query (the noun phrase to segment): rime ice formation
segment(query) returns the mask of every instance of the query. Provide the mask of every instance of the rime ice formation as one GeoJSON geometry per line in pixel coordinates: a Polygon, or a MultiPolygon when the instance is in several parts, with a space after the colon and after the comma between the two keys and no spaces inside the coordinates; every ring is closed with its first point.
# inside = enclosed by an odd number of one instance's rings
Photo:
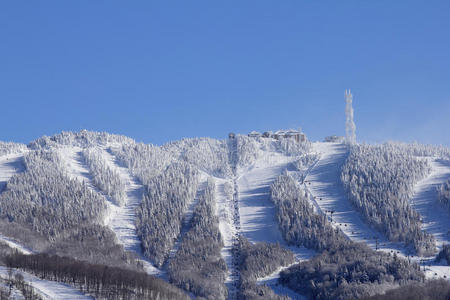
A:
{"type": "Polygon", "coordinates": [[[354,115],[352,104],[352,95],[350,90],[346,90],[345,92],[346,104],[346,140],[348,144],[355,144],[356,142],[356,128],[355,124],[353,120],[353,113],[354,115]]]}

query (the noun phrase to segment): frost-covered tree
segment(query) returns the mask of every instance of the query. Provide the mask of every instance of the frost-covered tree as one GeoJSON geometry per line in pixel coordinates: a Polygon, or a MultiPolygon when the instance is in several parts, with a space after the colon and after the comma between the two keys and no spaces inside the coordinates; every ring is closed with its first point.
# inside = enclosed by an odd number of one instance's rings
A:
{"type": "Polygon", "coordinates": [[[111,230],[101,225],[106,211],[106,206],[104,197],[90,188],[85,184],[70,178],[66,175],[61,158],[56,151],[36,150],[25,155],[24,162],[26,169],[23,173],[16,174],[8,181],[6,190],[0,196],[0,208],[1,228],[10,228],[2,231],[19,240],[25,242],[27,246],[56,254],[79,257],[87,260],[118,265],[123,265],[128,261],[132,261],[128,255],[124,253],[123,247],[116,244],[116,237],[111,230]]]}
{"type": "Polygon", "coordinates": [[[181,230],[183,216],[189,203],[193,201],[197,189],[198,181],[198,171],[193,168],[188,164],[184,163],[173,163],[166,168],[161,174],[151,179],[144,187],[144,195],[142,203],[137,210],[137,218],[136,223],[137,233],[142,241],[144,254],[152,260],[157,266],[161,266],[167,258],[168,254],[181,230]]]}
{"type": "Polygon", "coordinates": [[[411,264],[407,261],[385,253],[374,251],[365,245],[353,242],[346,237],[340,229],[333,229],[324,216],[316,214],[309,202],[309,196],[297,182],[288,175],[280,175],[271,188],[271,198],[277,208],[277,219],[284,239],[290,244],[314,249],[321,254],[310,260],[293,266],[281,273],[280,282],[301,294],[306,294],[311,299],[348,299],[357,298],[363,295],[371,295],[381,291],[387,286],[394,284],[406,284],[409,280],[420,281],[424,278],[415,264],[411,264]]]}
{"type": "Polygon", "coordinates": [[[427,175],[430,171],[428,160],[417,159],[394,144],[383,144],[381,145],[356,145],[351,148],[350,153],[342,169],[341,180],[347,191],[349,199],[370,225],[386,235],[392,241],[400,241],[413,246],[419,254],[432,254],[435,250],[433,237],[421,230],[420,215],[409,205],[409,200],[413,195],[414,184],[427,175]]]}
{"type": "Polygon", "coordinates": [[[440,202],[450,210],[450,177],[447,181],[442,184],[438,190],[438,197],[440,202]]]}
{"type": "Polygon", "coordinates": [[[169,262],[168,269],[171,281],[180,287],[192,293],[198,297],[203,297],[207,299],[227,299],[227,290],[225,283],[227,268],[224,260],[221,255],[221,250],[224,246],[222,237],[219,228],[219,222],[218,218],[215,214],[215,183],[210,179],[204,191],[201,192],[197,205],[194,211],[189,230],[182,238],[181,244],[174,258],[169,262]]]}
{"type": "Polygon", "coordinates": [[[126,184],[117,171],[109,166],[105,159],[103,153],[102,155],[103,150],[97,147],[90,147],[92,148],[87,148],[82,151],[83,158],[88,166],[91,174],[94,185],[102,191],[107,195],[118,205],[123,205],[126,199],[126,193],[125,188],[126,184]]]}
{"type": "Polygon", "coordinates": [[[19,153],[24,151],[27,149],[26,145],[18,143],[8,142],[4,142],[0,141],[0,156],[1,156],[13,153],[19,153]]]}
{"type": "Polygon", "coordinates": [[[28,147],[32,149],[49,149],[54,147],[67,146],[72,146],[76,147],[85,148],[95,146],[108,146],[116,144],[124,145],[125,144],[135,144],[134,140],[128,137],[120,135],[111,134],[104,132],[95,132],[84,130],[77,132],[66,132],[64,131],[59,134],[50,137],[46,136],[41,137],[36,140],[29,143],[28,147]]]}

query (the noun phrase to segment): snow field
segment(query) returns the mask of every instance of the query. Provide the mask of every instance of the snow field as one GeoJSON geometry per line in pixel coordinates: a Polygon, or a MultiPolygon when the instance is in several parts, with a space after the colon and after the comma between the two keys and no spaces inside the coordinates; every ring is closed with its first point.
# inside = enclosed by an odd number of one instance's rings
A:
{"type": "Polygon", "coordinates": [[[288,157],[276,152],[265,152],[260,159],[257,160],[253,166],[247,170],[238,170],[238,177],[237,182],[239,198],[239,208],[241,224],[241,232],[250,242],[255,243],[259,242],[278,243],[284,247],[289,249],[295,254],[296,260],[300,260],[309,259],[312,255],[311,251],[305,248],[293,247],[288,246],[284,240],[280,231],[276,217],[276,207],[270,200],[270,186],[283,171],[294,171],[292,164],[296,157],[288,157]]]}

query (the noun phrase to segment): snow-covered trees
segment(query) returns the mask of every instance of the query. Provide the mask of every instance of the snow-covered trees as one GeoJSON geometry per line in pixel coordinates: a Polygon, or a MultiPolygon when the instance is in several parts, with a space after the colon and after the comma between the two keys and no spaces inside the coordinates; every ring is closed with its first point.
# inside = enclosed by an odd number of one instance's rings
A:
{"type": "Polygon", "coordinates": [[[295,265],[282,272],[280,280],[282,284],[286,285],[302,294],[307,293],[311,299],[339,299],[356,298],[362,295],[371,295],[383,288],[382,284],[404,283],[409,280],[421,280],[423,275],[417,270],[417,265],[411,265],[405,260],[372,250],[365,245],[352,242],[338,229],[333,229],[324,216],[316,214],[308,201],[309,195],[288,175],[280,175],[271,187],[271,198],[277,207],[277,216],[281,232],[286,241],[290,244],[312,248],[322,253],[311,260],[295,265]]]}
{"type": "Polygon", "coordinates": [[[283,238],[291,245],[302,246],[320,251],[330,249],[334,244],[345,240],[345,238],[340,232],[333,229],[326,221],[326,216],[315,214],[313,208],[308,201],[308,195],[290,175],[280,175],[271,187],[271,199],[277,207],[277,218],[283,238]]]}
{"type": "Polygon", "coordinates": [[[34,248],[32,234],[34,234],[42,248],[43,238],[48,246],[50,252],[66,255],[72,255],[92,261],[107,262],[114,264],[120,264],[127,260],[122,248],[115,243],[115,236],[112,231],[101,225],[106,209],[106,205],[103,197],[91,189],[87,185],[66,176],[61,159],[57,152],[44,150],[37,150],[28,153],[24,159],[26,171],[15,175],[8,181],[6,190],[0,196],[0,216],[3,220],[2,224],[9,221],[11,227],[23,228],[22,232],[9,230],[14,237],[20,240],[25,237],[30,242],[29,247],[34,248]]]}
{"type": "Polygon", "coordinates": [[[439,201],[449,209],[450,212],[450,177],[447,181],[442,184],[438,190],[438,195],[439,201]]]}
{"type": "Polygon", "coordinates": [[[391,241],[401,241],[413,246],[417,252],[422,254],[426,253],[430,254],[434,252],[434,241],[432,236],[422,231],[420,225],[420,215],[409,206],[409,199],[413,194],[414,184],[427,175],[431,171],[428,161],[415,158],[410,154],[405,152],[395,144],[384,144],[380,145],[356,145],[352,147],[348,158],[342,168],[341,179],[348,193],[348,197],[369,223],[388,237],[391,241]]]}
{"type": "Polygon", "coordinates": [[[125,188],[126,183],[122,179],[117,171],[108,166],[107,162],[102,154],[102,150],[96,147],[92,147],[86,149],[82,151],[83,158],[88,166],[91,174],[94,185],[102,191],[107,195],[118,205],[122,205],[126,199],[126,195],[125,188]]]}
{"type": "Polygon", "coordinates": [[[32,149],[48,149],[54,147],[59,147],[62,145],[84,148],[95,146],[107,146],[113,144],[135,144],[134,140],[128,137],[119,135],[111,134],[104,132],[95,132],[84,130],[77,132],[64,132],[64,131],[59,134],[50,137],[44,136],[32,142],[27,146],[32,149]]]}
{"type": "Polygon", "coordinates": [[[0,140],[0,156],[1,156],[13,153],[19,153],[24,151],[27,149],[26,145],[18,143],[8,142],[1,142],[0,140]]]}
{"type": "Polygon", "coordinates": [[[25,156],[26,171],[13,176],[7,184],[7,189],[0,195],[1,215],[12,221],[28,225],[35,231],[53,240],[61,236],[67,228],[76,227],[86,223],[95,223],[101,221],[106,208],[103,197],[94,193],[86,186],[65,176],[61,167],[61,160],[55,152],[43,151],[34,151],[25,156]]]}
{"type": "Polygon", "coordinates": [[[256,282],[258,278],[267,276],[274,272],[280,267],[287,266],[294,262],[294,256],[292,252],[283,248],[278,244],[261,243],[251,244],[244,236],[240,236],[239,241],[239,258],[240,286],[238,299],[246,300],[257,299],[270,299],[279,300],[290,299],[287,297],[276,295],[271,288],[265,285],[258,285],[256,282]]]}
{"type": "Polygon", "coordinates": [[[421,282],[425,276],[418,270],[419,266],[402,259],[380,252],[376,252],[362,244],[348,242],[333,248],[329,251],[325,251],[310,260],[299,263],[280,273],[280,282],[294,290],[307,295],[311,299],[354,299],[379,293],[398,284],[406,284],[410,282],[421,282]]]}
{"type": "Polygon", "coordinates": [[[441,260],[445,260],[448,266],[449,265],[450,267],[450,244],[445,244],[447,245],[443,245],[442,249],[438,254],[436,257],[436,261],[439,262],[441,262],[441,260]]]}
{"type": "Polygon", "coordinates": [[[227,289],[224,284],[227,270],[225,262],[221,255],[221,250],[223,246],[223,241],[219,229],[219,223],[218,218],[215,214],[215,183],[209,180],[204,191],[201,192],[197,205],[194,211],[190,226],[190,230],[183,236],[181,244],[174,258],[169,261],[168,269],[171,281],[180,287],[194,294],[199,297],[203,297],[207,299],[227,299],[227,289]]]}
{"type": "Polygon", "coordinates": [[[13,253],[5,258],[8,267],[24,269],[33,273],[43,279],[62,282],[72,285],[78,288],[84,293],[93,295],[98,299],[141,299],[164,300],[181,299],[186,300],[191,299],[184,292],[172,285],[160,279],[147,274],[128,269],[104,265],[96,263],[93,264],[71,258],[45,254],[24,255],[17,253],[13,253]]]}
{"type": "Polygon", "coordinates": [[[240,236],[239,240],[240,250],[240,262],[241,282],[244,283],[257,280],[259,278],[264,277],[276,271],[280,267],[287,266],[295,261],[293,253],[289,250],[282,248],[279,244],[261,243],[251,244],[244,236],[240,236]]]}
{"type": "Polygon", "coordinates": [[[168,254],[180,232],[183,215],[188,205],[194,198],[198,182],[198,172],[188,164],[184,163],[173,163],[166,168],[161,174],[153,178],[145,185],[143,201],[137,211],[136,229],[138,235],[142,241],[145,255],[151,259],[157,266],[161,266],[167,258],[168,254]]]}
{"type": "Polygon", "coordinates": [[[171,156],[181,161],[184,161],[211,175],[218,177],[225,177],[231,175],[231,170],[228,161],[228,151],[226,141],[207,138],[191,138],[189,139],[183,139],[179,141],[169,143],[162,146],[163,150],[171,153],[171,156]]]}

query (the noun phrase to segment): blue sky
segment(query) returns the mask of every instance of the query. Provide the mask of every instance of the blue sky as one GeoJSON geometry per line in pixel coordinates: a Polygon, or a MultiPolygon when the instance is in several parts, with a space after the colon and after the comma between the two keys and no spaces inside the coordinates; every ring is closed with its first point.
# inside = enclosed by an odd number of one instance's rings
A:
{"type": "Polygon", "coordinates": [[[205,136],[224,138],[230,130],[239,133],[301,127],[313,141],[332,134],[344,135],[345,111],[344,89],[351,88],[354,95],[354,107],[358,141],[373,142],[397,140],[450,145],[450,1],[148,1],[86,1],[0,1],[0,140],[26,142],[43,135],[51,135],[61,131],[87,129],[123,134],[141,141],[159,144],[184,137],[205,136]]]}

